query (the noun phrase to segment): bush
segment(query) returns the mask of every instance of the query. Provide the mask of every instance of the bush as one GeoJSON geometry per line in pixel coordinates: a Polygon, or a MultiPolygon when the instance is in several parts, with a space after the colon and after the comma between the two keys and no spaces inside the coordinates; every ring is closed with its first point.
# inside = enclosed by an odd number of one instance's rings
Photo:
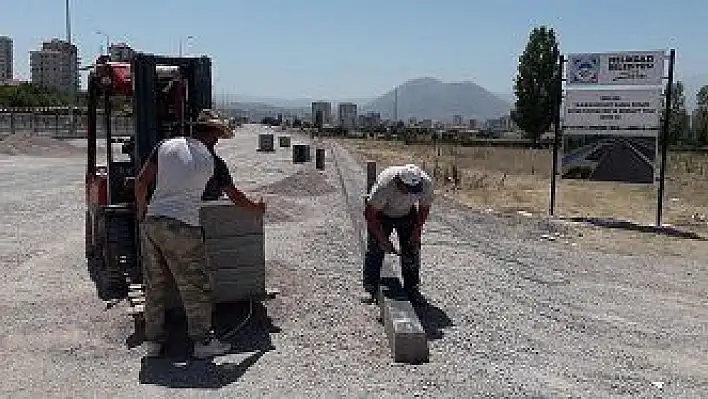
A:
{"type": "Polygon", "coordinates": [[[69,96],[56,90],[47,88],[29,83],[23,83],[16,86],[0,86],[0,106],[5,107],[30,107],[53,106],[63,106],[69,104],[69,96]]]}

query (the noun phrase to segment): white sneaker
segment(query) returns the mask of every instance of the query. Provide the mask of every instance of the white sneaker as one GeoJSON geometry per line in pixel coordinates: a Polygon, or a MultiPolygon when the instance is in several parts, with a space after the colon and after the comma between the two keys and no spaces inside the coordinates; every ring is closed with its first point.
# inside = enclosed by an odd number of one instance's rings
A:
{"type": "Polygon", "coordinates": [[[213,338],[207,342],[209,343],[199,342],[195,343],[194,348],[194,357],[201,359],[224,354],[228,352],[231,348],[230,344],[222,342],[215,338],[213,338]]]}
{"type": "Polygon", "coordinates": [[[152,341],[144,341],[144,346],[146,350],[146,356],[149,357],[157,357],[161,356],[162,349],[163,345],[161,343],[152,341]]]}

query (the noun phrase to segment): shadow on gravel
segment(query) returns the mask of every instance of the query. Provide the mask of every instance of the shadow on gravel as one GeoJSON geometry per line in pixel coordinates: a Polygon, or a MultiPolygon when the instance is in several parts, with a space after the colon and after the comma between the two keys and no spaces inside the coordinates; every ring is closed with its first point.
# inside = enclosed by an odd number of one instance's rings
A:
{"type": "Polygon", "coordinates": [[[139,380],[141,384],[157,385],[174,388],[195,388],[214,389],[223,387],[235,382],[266,353],[275,349],[270,338],[270,334],[280,332],[279,328],[273,325],[271,320],[267,315],[267,308],[258,302],[253,304],[252,314],[248,322],[234,334],[228,334],[243,323],[249,312],[249,303],[225,304],[215,305],[213,321],[215,333],[219,336],[233,335],[228,341],[233,345],[229,354],[214,360],[225,359],[224,363],[189,358],[193,346],[187,336],[186,321],[183,314],[170,314],[167,323],[170,332],[165,351],[165,358],[142,358],[139,380]],[[230,362],[231,358],[239,358],[239,362],[230,362]],[[249,354],[245,357],[236,356],[240,354],[249,354]]]}
{"type": "Polygon", "coordinates": [[[414,308],[429,340],[436,340],[444,338],[443,329],[454,326],[454,324],[451,318],[440,308],[434,305],[425,299],[423,303],[415,305],[414,308]]]}
{"type": "Polygon", "coordinates": [[[595,226],[616,229],[663,235],[675,238],[689,239],[693,240],[708,241],[708,238],[702,236],[693,232],[681,230],[673,227],[665,226],[640,225],[629,221],[619,220],[608,218],[597,218],[575,217],[573,218],[566,218],[564,219],[572,222],[585,223],[595,226]]]}

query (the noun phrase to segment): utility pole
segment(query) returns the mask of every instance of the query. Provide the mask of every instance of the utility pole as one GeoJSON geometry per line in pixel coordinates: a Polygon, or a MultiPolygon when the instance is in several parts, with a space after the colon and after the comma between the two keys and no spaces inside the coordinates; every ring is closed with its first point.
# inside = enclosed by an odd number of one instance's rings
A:
{"type": "MultiPolygon", "coordinates": [[[[76,85],[78,82],[74,80],[77,79],[78,69],[77,70],[78,65],[71,65],[72,61],[77,61],[72,59],[71,55],[72,53],[71,20],[70,17],[70,0],[65,0],[65,14],[66,36],[66,41],[68,42],[70,55],[68,58],[69,66],[68,70],[71,75],[70,79],[69,100],[69,136],[73,137],[76,131],[74,114],[76,99],[76,85]]],[[[78,48],[77,50],[77,58],[78,56],[78,48]]]]}
{"type": "Polygon", "coordinates": [[[179,40],[179,57],[181,58],[183,55],[183,42],[194,39],[194,36],[190,35],[185,38],[180,37],[179,40]]]}
{"type": "Polygon", "coordinates": [[[397,123],[398,121],[398,90],[397,86],[394,90],[394,123],[397,123]]]}
{"type": "Polygon", "coordinates": [[[97,31],[96,33],[105,37],[106,41],[106,47],[105,52],[106,50],[106,55],[110,55],[110,50],[109,52],[110,44],[110,38],[108,34],[104,32],[100,31],[97,31]]]}

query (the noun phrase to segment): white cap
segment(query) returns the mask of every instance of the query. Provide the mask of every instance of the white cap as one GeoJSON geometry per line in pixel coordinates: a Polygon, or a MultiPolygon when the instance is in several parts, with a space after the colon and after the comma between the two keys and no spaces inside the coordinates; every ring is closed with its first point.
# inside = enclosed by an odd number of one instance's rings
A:
{"type": "Polygon", "coordinates": [[[403,166],[398,175],[399,179],[407,186],[413,190],[411,191],[417,192],[422,190],[422,170],[417,166],[413,164],[407,164],[403,166]]]}

